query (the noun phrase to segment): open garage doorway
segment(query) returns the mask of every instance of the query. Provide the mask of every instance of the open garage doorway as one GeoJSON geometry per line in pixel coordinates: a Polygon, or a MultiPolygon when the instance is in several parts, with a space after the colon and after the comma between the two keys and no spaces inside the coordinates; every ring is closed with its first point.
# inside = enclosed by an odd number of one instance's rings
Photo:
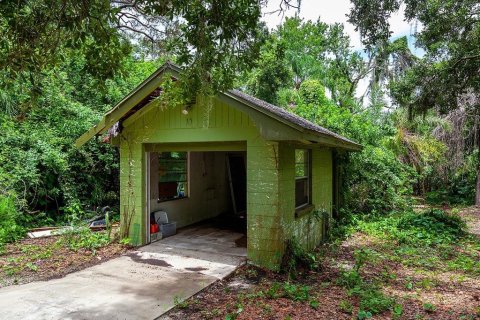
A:
{"type": "MultiPolygon", "coordinates": [[[[247,239],[246,234],[247,223],[246,168],[246,151],[165,151],[147,152],[147,193],[149,201],[147,213],[148,217],[147,221],[151,224],[157,222],[159,211],[167,214],[169,223],[174,222],[178,235],[168,240],[169,243],[183,244],[189,248],[196,245],[204,249],[209,247],[219,251],[223,250],[227,247],[243,248],[246,254],[247,239]]],[[[155,234],[147,232],[147,242],[151,242],[157,239],[155,234]]],[[[148,225],[147,230],[151,232],[155,231],[148,225]]],[[[239,248],[232,251],[238,252],[239,248]]]]}

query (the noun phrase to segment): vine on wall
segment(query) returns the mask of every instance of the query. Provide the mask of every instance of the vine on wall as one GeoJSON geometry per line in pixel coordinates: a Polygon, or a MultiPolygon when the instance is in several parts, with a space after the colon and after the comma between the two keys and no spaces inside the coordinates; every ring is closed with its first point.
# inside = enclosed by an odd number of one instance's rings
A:
{"type": "Polygon", "coordinates": [[[122,239],[129,238],[131,225],[134,216],[136,212],[136,198],[134,188],[134,173],[135,161],[133,158],[132,142],[129,138],[122,134],[121,136],[124,140],[128,149],[128,161],[127,159],[128,169],[127,167],[128,172],[126,184],[126,191],[125,189],[126,198],[123,203],[123,210],[121,210],[121,224],[120,235],[122,239]]]}

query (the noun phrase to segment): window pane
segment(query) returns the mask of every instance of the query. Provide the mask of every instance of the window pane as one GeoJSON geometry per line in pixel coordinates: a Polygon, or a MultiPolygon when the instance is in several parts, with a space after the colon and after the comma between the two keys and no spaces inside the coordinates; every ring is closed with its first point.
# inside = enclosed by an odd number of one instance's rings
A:
{"type": "Polygon", "coordinates": [[[302,206],[310,203],[310,173],[311,167],[310,161],[309,150],[305,149],[296,149],[295,152],[295,207],[298,208],[302,206]]]}
{"type": "Polygon", "coordinates": [[[159,156],[159,200],[165,200],[186,197],[188,190],[188,152],[162,152],[159,156]]]}
{"type": "Polygon", "coordinates": [[[295,183],[295,206],[296,208],[309,203],[309,195],[308,184],[309,182],[307,178],[300,178],[302,179],[297,179],[295,183]]]}
{"type": "Polygon", "coordinates": [[[295,176],[298,177],[307,177],[308,175],[308,150],[298,149],[296,150],[295,151],[295,176]]]}

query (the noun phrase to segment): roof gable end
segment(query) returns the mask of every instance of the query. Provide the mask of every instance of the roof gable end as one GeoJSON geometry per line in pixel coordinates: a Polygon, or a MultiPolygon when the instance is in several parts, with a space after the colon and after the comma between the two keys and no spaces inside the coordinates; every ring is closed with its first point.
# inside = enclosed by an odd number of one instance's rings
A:
{"type": "MultiPolygon", "coordinates": [[[[139,109],[150,102],[145,100],[160,87],[166,73],[170,73],[173,78],[178,78],[182,72],[181,68],[168,61],[153,73],[153,74],[140,84],[103,116],[99,123],[86,132],[76,141],[75,146],[80,147],[96,135],[104,133],[117,122],[126,117],[140,105],[139,109]]],[[[233,89],[219,94],[220,95],[236,101],[282,123],[299,131],[329,139],[335,146],[349,150],[360,150],[362,146],[348,139],[281,108],[237,90],[233,89]]]]}

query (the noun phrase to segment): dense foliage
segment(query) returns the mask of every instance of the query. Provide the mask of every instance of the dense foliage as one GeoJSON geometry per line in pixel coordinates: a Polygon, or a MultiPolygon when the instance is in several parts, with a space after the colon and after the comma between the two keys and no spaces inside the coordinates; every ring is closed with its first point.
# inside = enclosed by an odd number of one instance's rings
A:
{"type": "Polygon", "coordinates": [[[462,107],[461,111],[444,116],[439,109],[424,112],[422,117],[413,117],[414,104],[401,102],[400,97],[406,97],[405,88],[401,89],[408,77],[424,60],[413,55],[410,51],[406,37],[390,41],[388,37],[381,43],[369,43],[367,55],[362,55],[350,49],[350,42],[341,25],[328,25],[320,21],[304,21],[298,18],[289,18],[270,34],[261,50],[259,66],[246,76],[246,82],[242,86],[253,94],[287,109],[309,120],[361,143],[364,147],[363,151],[343,157],[344,184],[343,189],[347,211],[362,212],[386,212],[404,208],[410,204],[409,196],[419,196],[437,204],[452,203],[472,204],[475,187],[475,173],[478,162],[475,156],[478,136],[470,130],[478,128],[478,119],[467,107],[462,107]],[[369,84],[365,93],[359,91],[361,82],[369,84]]]}
{"type": "MultiPolygon", "coordinates": [[[[358,29],[368,50],[387,43],[391,34],[388,18],[394,13],[404,9],[405,20],[417,23],[419,27],[415,35],[415,45],[424,50],[424,56],[410,61],[408,67],[404,68],[389,85],[390,95],[398,106],[410,109],[410,120],[416,114],[424,114],[431,109],[438,115],[445,116],[454,127],[450,133],[437,132],[439,138],[445,142],[450,150],[444,176],[459,181],[458,177],[466,166],[477,171],[476,203],[480,205],[480,169],[478,159],[473,164],[470,157],[473,153],[477,155],[480,144],[479,133],[480,80],[479,76],[480,62],[480,14],[478,1],[472,0],[459,1],[453,0],[444,1],[352,0],[353,7],[348,18],[358,29]]],[[[459,187],[470,191],[471,181],[463,181],[459,187]]],[[[454,190],[448,190],[445,199],[451,199],[458,194],[454,190]]],[[[441,189],[452,189],[444,185],[441,189]]]]}
{"type": "Polygon", "coordinates": [[[19,239],[24,235],[25,231],[17,222],[19,218],[15,205],[12,199],[8,197],[0,197],[0,251],[1,253],[4,244],[10,242],[15,241],[19,239]]]}
{"type": "Polygon", "coordinates": [[[130,52],[133,44],[138,44],[141,52],[149,57],[171,57],[186,69],[181,86],[181,95],[186,97],[183,102],[194,99],[199,92],[211,94],[223,89],[231,89],[236,73],[252,66],[259,49],[261,28],[260,24],[261,8],[267,3],[256,0],[234,0],[196,1],[172,0],[159,2],[147,0],[101,0],[87,1],[23,0],[21,1],[5,1],[0,4],[0,32],[3,36],[0,40],[0,67],[7,72],[9,78],[25,77],[35,83],[43,71],[63,64],[65,60],[65,51],[76,50],[86,57],[83,67],[84,71],[100,79],[108,79],[124,71],[123,57],[130,52]]]}
{"type": "Polygon", "coordinates": [[[110,145],[94,140],[81,149],[74,148],[74,141],[97,121],[100,116],[154,70],[158,63],[126,60],[123,66],[130,76],[118,77],[106,81],[102,87],[93,75],[83,72],[85,61],[72,55],[65,64],[44,72],[41,82],[37,83],[39,90],[35,99],[27,93],[32,84],[27,80],[18,79],[14,86],[0,90],[0,95],[3,99],[0,121],[1,130],[0,141],[2,148],[0,152],[0,199],[14,199],[17,208],[21,213],[16,223],[31,226],[68,222],[69,216],[81,214],[87,209],[92,210],[99,206],[107,205],[114,207],[118,205],[118,152],[110,145]]]}
{"type": "Polygon", "coordinates": [[[355,95],[360,81],[367,79],[368,62],[364,61],[359,54],[351,50],[348,37],[344,34],[341,24],[328,25],[320,21],[314,22],[305,22],[298,18],[291,18],[272,32],[261,52],[259,66],[248,75],[245,88],[253,94],[282,107],[326,128],[350,138],[364,146],[362,152],[342,156],[344,181],[343,191],[347,210],[357,212],[384,212],[404,208],[409,205],[408,198],[413,192],[413,182],[417,174],[411,165],[402,161],[392,143],[399,130],[392,114],[383,110],[386,105],[384,101],[372,98],[366,105],[355,95]]]}

